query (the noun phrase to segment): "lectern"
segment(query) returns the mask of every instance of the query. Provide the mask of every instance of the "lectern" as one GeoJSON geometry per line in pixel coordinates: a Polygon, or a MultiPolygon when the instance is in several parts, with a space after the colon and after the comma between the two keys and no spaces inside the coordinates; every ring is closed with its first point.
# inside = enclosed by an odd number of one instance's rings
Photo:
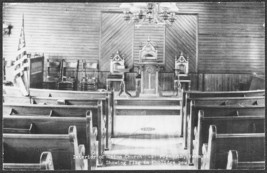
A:
{"type": "Polygon", "coordinates": [[[158,95],[159,93],[159,74],[160,68],[163,64],[162,62],[158,60],[158,53],[156,49],[151,42],[149,38],[146,43],[139,52],[139,62],[134,65],[138,66],[140,75],[139,73],[140,78],[137,78],[137,83],[141,83],[141,94],[158,95]]]}

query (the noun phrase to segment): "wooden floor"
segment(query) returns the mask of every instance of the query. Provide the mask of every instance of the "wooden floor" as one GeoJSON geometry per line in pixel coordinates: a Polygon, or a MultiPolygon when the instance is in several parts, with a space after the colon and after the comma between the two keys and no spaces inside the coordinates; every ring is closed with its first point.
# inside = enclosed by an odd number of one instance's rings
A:
{"type": "Polygon", "coordinates": [[[106,161],[106,166],[98,168],[98,170],[170,170],[195,169],[187,164],[188,156],[187,151],[183,149],[182,138],[179,138],[179,126],[180,116],[135,116],[117,116],[117,125],[115,129],[117,133],[116,138],[112,138],[112,147],[110,151],[105,151],[106,161]]]}

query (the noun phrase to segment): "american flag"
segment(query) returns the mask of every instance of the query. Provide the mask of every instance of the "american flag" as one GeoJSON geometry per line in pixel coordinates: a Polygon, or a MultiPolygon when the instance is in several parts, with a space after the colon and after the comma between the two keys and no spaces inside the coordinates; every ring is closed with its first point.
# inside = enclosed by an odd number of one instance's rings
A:
{"type": "Polygon", "coordinates": [[[29,58],[26,51],[26,46],[24,28],[24,16],[23,14],[22,21],[22,25],[19,39],[18,50],[17,49],[18,54],[14,63],[14,74],[13,72],[14,78],[14,84],[20,88],[24,96],[25,95],[29,95],[27,88],[29,88],[28,83],[29,64],[30,59],[29,58]]]}

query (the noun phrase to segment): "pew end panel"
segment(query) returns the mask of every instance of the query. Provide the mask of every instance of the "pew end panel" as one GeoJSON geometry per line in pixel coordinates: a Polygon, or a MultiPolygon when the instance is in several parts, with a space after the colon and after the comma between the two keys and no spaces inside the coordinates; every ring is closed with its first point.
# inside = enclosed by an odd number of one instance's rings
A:
{"type": "Polygon", "coordinates": [[[265,168],[265,161],[258,161],[244,162],[240,162],[238,158],[238,151],[234,150],[229,150],[227,160],[227,164],[226,169],[229,170],[264,170],[265,168]]]}
{"type": "Polygon", "coordinates": [[[4,163],[11,163],[15,162],[20,163],[32,163],[33,160],[39,160],[40,154],[45,151],[51,152],[53,156],[54,166],[55,170],[84,170],[84,165],[79,159],[83,157],[79,151],[78,146],[77,135],[77,131],[75,126],[70,126],[67,134],[62,135],[60,134],[3,134],[4,156],[4,163]],[[77,156],[78,159],[73,158],[77,156]]]}
{"type": "Polygon", "coordinates": [[[211,124],[210,129],[207,151],[203,151],[203,155],[204,161],[202,168],[207,169],[225,169],[227,165],[227,157],[229,150],[237,150],[239,153],[239,157],[241,162],[261,161],[265,159],[264,154],[265,148],[264,144],[265,140],[265,133],[255,133],[233,134],[217,134],[216,126],[212,125],[211,124]]]}
{"type": "Polygon", "coordinates": [[[54,170],[54,167],[53,160],[51,152],[42,152],[40,158],[40,162],[38,163],[3,163],[3,170],[8,171],[32,171],[49,170],[54,170]]]}

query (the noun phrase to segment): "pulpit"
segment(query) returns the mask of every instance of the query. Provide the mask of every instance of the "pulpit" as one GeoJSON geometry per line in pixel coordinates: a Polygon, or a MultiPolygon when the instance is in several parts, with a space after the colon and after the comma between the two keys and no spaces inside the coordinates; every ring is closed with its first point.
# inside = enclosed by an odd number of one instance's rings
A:
{"type": "Polygon", "coordinates": [[[153,45],[149,39],[148,39],[146,43],[139,52],[139,62],[135,64],[138,68],[139,70],[139,74],[140,78],[137,78],[137,82],[139,82],[141,86],[140,85],[141,90],[141,94],[158,95],[160,94],[159,87],[159,74],[160,68],[163,64],[162,62],[158,60],[158,56],[156,48],[153,45]]]}

